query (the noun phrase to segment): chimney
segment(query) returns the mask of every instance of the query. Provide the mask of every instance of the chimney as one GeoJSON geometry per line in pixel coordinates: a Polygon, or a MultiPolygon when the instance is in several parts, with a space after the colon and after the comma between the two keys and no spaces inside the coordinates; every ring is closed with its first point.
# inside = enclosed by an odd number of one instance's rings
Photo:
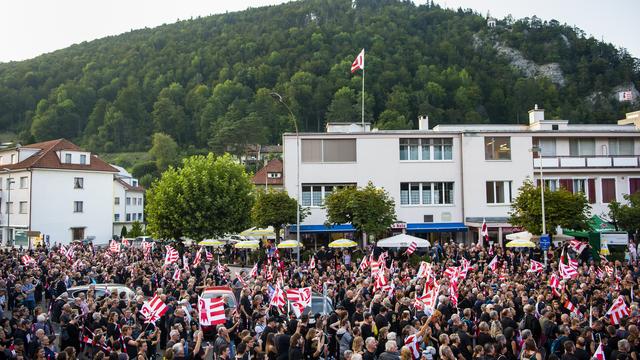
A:
{"type": "Polygon", "coordinates": [[[540,109],[538,108],[538,104],[535,104],[534,109],[530,110],[529,109],[528,115],[529,113],[529,121],[530,125],[535,123],[540,122],[545,120],[544,115],[544,109],[540,109]]]}
{"type": "Polygon", "coordinates": [[[422,131],[430,130],[429,129],[429,119],[427,115],[420,115],[418,118],[418,129],[422,131]]]}

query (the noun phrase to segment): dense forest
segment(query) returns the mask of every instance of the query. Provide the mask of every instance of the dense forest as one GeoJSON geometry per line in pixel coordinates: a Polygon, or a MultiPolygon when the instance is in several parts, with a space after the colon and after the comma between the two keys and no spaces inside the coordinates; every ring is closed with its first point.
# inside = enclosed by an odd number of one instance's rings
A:
{"type": "Polygon", "coordinates": [[[409,1],[384,0],[303,0],[280,5],[181,21],[151,29],[144,29],[80,44],[26,61],[0,64],[0,129],[15,134],[22,143],[64,137],[94,151],[107,152],[148,150],[154,132],[169,134],[181,148],[239,152],[246,143],[280,143],[282,132],[293,130],[286,107],[274,100],[273,92],[280,93],[305,132],[322,130],[326,121],[350,121],[360,119],[361,73],[350,74],[350,64],[361,48],[366,48],[366,118],[381,128],[410,128],[419,114],[428,114],[433,125],[440,123],[521,123],[535,102],[546,109],[548,115],[578,122],[612,122],[634,109],[633,103],[620,103],[611,93],[617,85],[640,87],[640,62],[625,51],[587,36],[579,29],[534,17],[516,20],[509,18],[498,20],[496,28],[488,28],[486,16],[465,9],[447,10],[433,3],[417,6],[409,1]],[[514,49],[536,64],[558,63],[564,77],[563,85],[543,76],[526,76],[495,49],[497,44],[514,49]]]}

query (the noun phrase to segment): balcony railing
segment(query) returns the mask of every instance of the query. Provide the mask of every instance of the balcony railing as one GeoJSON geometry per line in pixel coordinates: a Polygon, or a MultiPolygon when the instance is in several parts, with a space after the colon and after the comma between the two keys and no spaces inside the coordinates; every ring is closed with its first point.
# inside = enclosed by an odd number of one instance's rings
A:
{"type": "Polygon", "coordinates": [[[589,168],[630,168],[639,167],[640,163],[640,156],[558,156],[554,157],[533,158],[533,164],[535,168],[539,168],[541,163],[543,168],[553,169],[558,168],[574,169],[589,168]]]}

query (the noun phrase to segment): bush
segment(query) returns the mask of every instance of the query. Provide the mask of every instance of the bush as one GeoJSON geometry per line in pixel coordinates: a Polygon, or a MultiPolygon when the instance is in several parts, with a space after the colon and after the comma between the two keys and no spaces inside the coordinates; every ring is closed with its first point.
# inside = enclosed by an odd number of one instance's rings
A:
{"type": "Polygon", "coordinates": [[[139,163],[133,166],[132,173],[133,177],[140,179],[144,176],[149,174],[154,177],[159,177],[159,172],[155,161],[147,161],[145,162],[139,163]]]}

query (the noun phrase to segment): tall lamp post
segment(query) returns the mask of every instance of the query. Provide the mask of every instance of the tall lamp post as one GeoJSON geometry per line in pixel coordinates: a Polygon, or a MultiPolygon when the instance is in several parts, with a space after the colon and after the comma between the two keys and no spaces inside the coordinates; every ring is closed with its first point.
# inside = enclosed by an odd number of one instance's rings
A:
{"type": "MultiPolygon", "coordinates": [[[[539,154],[540,165],[539,167],[540,175],[540,179],[541,187],[540,185],[541,194],[541,198],[542,220],[542,235],[546,234],[545,206],[544,191],[545,185],[543,175],[543,167],[541,150],[541,146],[534,146],[530,149],[533,154],[539,154]]],[[[547,252],[548,251],[544,250],[544,263],[545,267],[547,266],[548,258],[547,252]]]]}
{"type": "Polygon", "coordinates": [[[11,209],[9,208],[9,204],[11,204],[11,187],[14,182],[15,182],[11,177],[11,170],[6,168],[1,169],[10,175],[7,179],[6,184],[8,193],[6,205],[5,206],[7,214],[7,245],[12,247],[13,243],[12,234],[10,226],[10,219],[11,209]]]}
{"type": "Polygon", "coordinates": [[[300,182],[300,156],[301,154],[299,132],[297,122],[295,117],[289,106],[285,103],[283,97],[279,93],[275,92],[271,92],[271,96],[283,105],[288,111],[295,130],[296,136],[296,150],[296,188],[297,192],[296,199],[297,203],[296,210],[296,232],[297,248],[296,246],[297,254],[297,265],[300,266],[300,207],[301,201],[300,193],[301,189],[300,182]]]}

